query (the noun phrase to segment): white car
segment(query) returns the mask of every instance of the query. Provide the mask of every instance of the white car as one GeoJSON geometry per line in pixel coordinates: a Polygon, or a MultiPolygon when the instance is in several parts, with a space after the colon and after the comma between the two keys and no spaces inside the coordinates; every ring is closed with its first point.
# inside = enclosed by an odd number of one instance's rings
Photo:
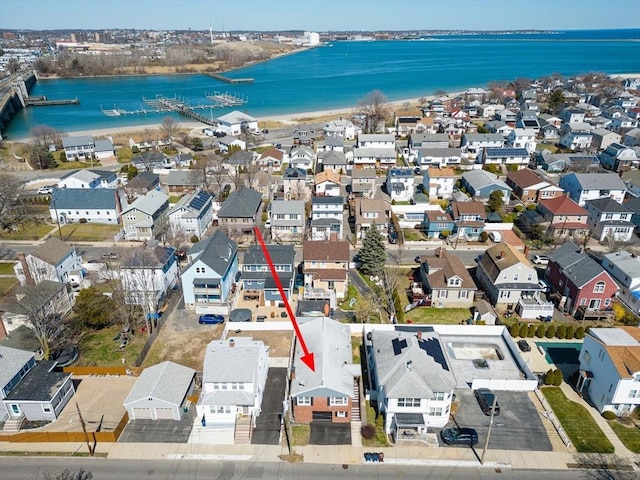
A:
{"type": "Polygon", "coordinates": [[[532,263],[536,264],[537,265],[547,265],[549,262],[549,257],[545,255],[535,255],[532,259],[532,263]]]}
{"type": "Polygon", "coordinates": [[[44,187],[40,187],[37,192],[40,195],[45,195],[52,194],[54,189],[54,187],[52,186],[42,186],[44,187]]]}

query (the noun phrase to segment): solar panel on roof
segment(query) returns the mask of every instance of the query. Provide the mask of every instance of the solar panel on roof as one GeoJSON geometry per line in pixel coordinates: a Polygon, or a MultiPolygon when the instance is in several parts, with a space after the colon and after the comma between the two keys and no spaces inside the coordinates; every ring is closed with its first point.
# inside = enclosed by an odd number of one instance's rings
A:
{"type": "Polygon", "coordinates": [[[395,355],[399,355],[402,351],[402,349],[407,347],[407,343],[406,339],[402,339],[394,338],[392,341],[393,350],[395,355]]]}

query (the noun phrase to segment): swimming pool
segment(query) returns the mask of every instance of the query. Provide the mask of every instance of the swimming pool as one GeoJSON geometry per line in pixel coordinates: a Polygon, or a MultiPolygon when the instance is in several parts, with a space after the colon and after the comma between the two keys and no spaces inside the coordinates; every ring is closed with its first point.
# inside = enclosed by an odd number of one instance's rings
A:
{"type": "Polygon", "coordinates": [[[566,364],[578,364],[580,363],[578,359],[580,351],[582,346],[582,342],[535,342],[535,344],[543,349],[545,353],[545,358],[548,363],[553,365],[566,364]]]}

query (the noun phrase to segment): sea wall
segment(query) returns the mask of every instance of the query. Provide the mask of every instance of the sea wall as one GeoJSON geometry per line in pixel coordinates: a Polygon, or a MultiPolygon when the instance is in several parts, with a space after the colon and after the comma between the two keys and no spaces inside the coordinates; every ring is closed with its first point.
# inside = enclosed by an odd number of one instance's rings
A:
{"type": "MultiPolygon", "coordinates": [[[[2,139],[2,135],[16,114],[23,108],[25,108],[23,104],[23,99],[21,99],[21,94],[17,92],[12,88],[8,88],[0,106],[0,139],[2,139]]],[[[23,78],[24,87],[26,92],[30,92],[37,80],[35,73],[31,73],[31,74],[23,78]]]]}

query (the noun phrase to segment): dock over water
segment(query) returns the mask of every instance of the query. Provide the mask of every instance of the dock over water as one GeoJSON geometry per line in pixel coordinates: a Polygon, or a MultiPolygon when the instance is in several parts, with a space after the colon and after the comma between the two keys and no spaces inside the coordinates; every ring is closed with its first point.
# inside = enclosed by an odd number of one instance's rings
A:
{"type": "Polygon", "coordinates": [[[232,84],[247,83],[253,83],[255,79],[251,78],[231,78],[215,73],[204,73],[208,76],[226,83],[232,84]]]}

